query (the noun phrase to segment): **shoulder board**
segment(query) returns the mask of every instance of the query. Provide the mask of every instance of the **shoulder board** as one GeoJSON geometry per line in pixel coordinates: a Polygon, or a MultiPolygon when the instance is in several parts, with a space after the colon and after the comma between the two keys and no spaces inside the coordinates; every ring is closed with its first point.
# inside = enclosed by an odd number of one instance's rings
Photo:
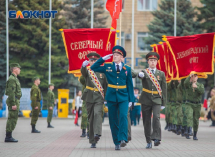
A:
{"type": "Polygon", "coordinates": [[[129,65],[125,64],[125,66],[131,67],[129,65]]]}
{"type": "Polygon", "coordinates": [[[111,62],[105,62],[105,64],[114,64],[111,62]]]}

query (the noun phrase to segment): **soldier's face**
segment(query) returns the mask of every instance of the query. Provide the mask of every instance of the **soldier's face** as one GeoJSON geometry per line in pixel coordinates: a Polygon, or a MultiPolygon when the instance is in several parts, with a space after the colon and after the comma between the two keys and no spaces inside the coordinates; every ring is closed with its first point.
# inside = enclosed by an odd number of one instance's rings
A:
{"type": "Polygon", "coordinates": [[[53,90],[54,88],[54,86],[50,86],[50,89],[53,90]]]}
{"type": "Polygon", "coordinates": [[[134,91],[135,96],[136,95],[140,92],[136,89],[134,91]]]}
{"type": "Polygon", "coordinates": [[[41,79],[37,79],[36,81],[35,79],[35,83],[38,85],[39,85],[41,81],[39,80],[41,79]]]}
{"type": "Polygon", "coordinates": [[[114,53],[113,56],[113,60],[115,63],[119,63],[122,62],[123,56],[122,55],[118,53],[114,53]]]}
{"type": "Polygon", "coordinates": [[[154,69],[155,67],[156,69],[157,61],[156,59],[155,59],[149,59],[148,61],[149,67],[154,69]]]}
{"type": "Polygon", "coordinates": [[[198,75],[194,74],[196,75],[193,75],[193,82],[197,82],[198,79],[198,75]]]}
{"type": "Polygon", "coordinates": [[[13,70],[14,73],[15,71],[16,75],[19,75],[21,71],[21,69],[17,67],[16,66],[13,70]]]}
{"type": "Polygon", "coordinates": [[[91,66],[98,60],[89,60],[89,62],[90,66],[91,66]]]}

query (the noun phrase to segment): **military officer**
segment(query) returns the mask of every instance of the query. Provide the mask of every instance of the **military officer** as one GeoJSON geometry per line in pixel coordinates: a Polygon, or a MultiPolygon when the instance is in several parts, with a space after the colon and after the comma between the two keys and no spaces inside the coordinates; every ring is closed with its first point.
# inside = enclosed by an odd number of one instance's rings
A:
{"type": "Polygon", "coordinates": [[[31,100],[32,114],[31,121],[32,129],[32,133],[40,133],[40,131],[38,131],[35,127],[37,121],[39,116],[40,110],[41,104],[40,106],[41,96],[41,92],[38,86],[39,86],[40,82],[40,78],[38,77],[34,77],[33,80],[34,83],[32,87],[30,92],[31,100]]]}
{"type": "Polygon", "coordinates": [[[55,100],[55,96],[53,91],[54,87],[54,84],[52,83],[48,85],[50,86],[49,87],[47,95],[48,99],[48,115],[47,120],[48,126],[46,127],[51,128],[55,128],[49,123],[51,123],[53,112],[54,104],[55,100]]]}
{"type": "MultiPolygon", "coordinates": [[[[134,108],[134,104],[133,106],[132,103],[130,107],[129,105],[127,117],[128,123],[128,142],[131,141],[132,137],[131,139],[131,115],[130,114],[134,108]]],[[[132,68],[131,70],[132,78],[136,78],[137,74],[132,68]]],[[[122,58],[122,62],[124,63],[124,59],[126,58],[122,58]]]]}
{"type": "MultiPolygon", "coordinates": [[[[89,127],[88,116],[87,112],[86,103],[87,102],[83,101],[82,108],[82,116],[81,123],[82,135],[79,137],[86,137],[86,135],[89,139],[89,127]],[[86,134],[86,130],[87,128],[87,132],[86,134]]],[[[82,89],[82,93],[84,93],[84,89],[86,88],[86,82],[84,77],[82,75],[80,78],[80,82],[83,86],[82,89]]]]}
{"type": "Polygon", "coordinates": [[[146,55],[146,60],[148,61],[149,67],[138,74],[142,81],[143,90],[139,99],[139,103],[141,103],[142,112],[144,129],[145,131],[145,135],[147,144],[146,148],[148,149],[153,147],[152,146],[151,140],[155,141],[154,142],[154,146],[158,146],[160,144],[161,138],[160,116],[160,112],[161,106],[165,106],[167,98],[167,87],[166,80],[164,72],[160,71],[161,70],[156,69],[157,61],[159,60],[159,56],[160,55],[155,52],[151,52],[146,55]],[[153,131],[151,135],[151,115],[153,112],[153,131]]]}
{"type": "Polygon", "coordinates": [[[89,61],[87,60],[84,61],[81,68],[81,72],[86,81],[86,88],[85,88],[82,96],[82,100],[86,101],[87,113],[88,111],[89,129],[90,133],[89,134],[89,141],[91,144],[91,148],[96,148],[96,144],[99,140],[102,134],[103,109],[104,99],[106,93],[107,85],[107,80],[105,75],[101,73],[95,71],[89,67],[86,66],[90,63],[90,66],[92,66],[100,56],[99,54],[95,52],[90,52],[92,53],[87,54],[87,59],[88,57],[89,61]]]}
{"type": "Polygon", "coordinates": [[[117,45],[115,46],[114,46],[112,50],[113,54],[109,54],[97,60],[97,62],[92,65],[91,68],[94,71],[103,73],[107,76],[108,84],[107,93],[105,98],[107,102],[109,117],[110,126],[112,134],[113,141],[115,145],[115,150],[120,150],[121,147],[125,147],[128,139],[127,135],[128,131],[128,122],[127,118],[128,110],[128,106],[132,106],[130,104],[134,103],[134,99],[133,84],[132,79],[131,68],[123,63],[122,58],[126,56],[126,52],[123,47],[117,45]],[[110,59],[112,55],[113,55],[113,62],[103,64],[105,66],[101,66],[105,61],[106,60],[110,59]],[[118,114],[118,110],[119,112],[119,117],[118,114]]]}
{"type": "Polygon", "coordinates": [[[188,132],[189,128],[193,126],[194,133],[193,138],[193,140],[198,140],[197,135],[198,128],[199,124],[199,120],[201,108],[201,101],[202,95],[204,92],[204,85],[198,82],[197,83],[198,78],[197,74],[190,74],[190,76],[185,79],[184,85],[186,89],[186,96],[187,100],[186,102],[187,108],[186,112],[187,116],[187,127],[185,127],[185,134],[187,139],[190,139],[188,132]]]}
{"type": "Polygon", "coordinates": [[[18,78],[17,77],[20,73],[21,69],[20,71],[21,66],[17,63],[13,63],[11,64],[10,65],[10,69],[12,73],[6,83],[6,88],[5,93],[8,97],[6,101],[6,103],[8,107],[8,118],[6,126],[6,135],[5,142],[18,142],[18,140],[14,139],[12,136],[12,132],[15,128],[17,123],[19,110],[20,106],[20,99],[22,95],[21,90],[21,85],[18,78]]]}

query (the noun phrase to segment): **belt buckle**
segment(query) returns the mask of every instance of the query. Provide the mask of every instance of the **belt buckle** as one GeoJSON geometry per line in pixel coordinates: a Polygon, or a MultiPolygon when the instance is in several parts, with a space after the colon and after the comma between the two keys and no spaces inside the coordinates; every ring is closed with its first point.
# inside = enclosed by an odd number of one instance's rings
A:
{"type": "Polygon", "coordinates": [[[93,89],[94,93],[95,91],[95,86],[93,89]]]}
{"type": "Polygon", "coordinates": [[[117,86],[116,91],[118,91],[119,86],[117,86]]]}

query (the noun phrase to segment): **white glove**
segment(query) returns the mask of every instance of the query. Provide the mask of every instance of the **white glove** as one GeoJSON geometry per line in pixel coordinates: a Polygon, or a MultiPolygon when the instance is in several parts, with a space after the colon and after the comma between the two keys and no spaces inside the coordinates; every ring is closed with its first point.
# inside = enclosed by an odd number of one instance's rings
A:
{"type": "Polygon", "coordinates": [[[89,63],[89,61],[87,60],[85,60],[82,65],[82,67],[86,67],[89,63]]]}
{"type": "Polygon", "coordinates": [[[129,107],[131,107],[132,106],[132,102],[129,102],[128,108],[129,107]]]}
{"type": "Polygon", "coordinates": [[[108,54],[110,55],[107,55],[101,58],[104,60],[106,60],[110,59],[113,54],[108,54]]]}
{"type": "Polygon", "coordinates": [[[144,77],[144,73],[143,72],[139,72],[138,76],[142,78],[144,77]]]}
{"type": "Polygon", "coordinates": [[[134,103],[134,106],[136,106],[136,103],[134,103]]]}
{"type": "Polygon", "coordinates": [[[161,110],[163,110],[165,107],[166,106],[161,106],[161,110]]]}
{"type": "Polygon", "coordinates": [[[106,105],[107,103],[105,100],[104,104],[106,105]]]}

